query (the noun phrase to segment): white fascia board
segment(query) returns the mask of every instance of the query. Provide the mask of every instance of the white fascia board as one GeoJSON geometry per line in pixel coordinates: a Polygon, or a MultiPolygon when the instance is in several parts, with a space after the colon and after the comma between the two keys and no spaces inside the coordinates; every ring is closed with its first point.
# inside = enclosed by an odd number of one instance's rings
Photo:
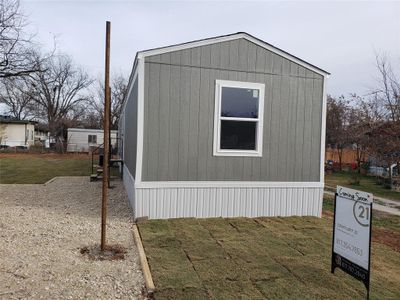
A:
{"type": "Polygon", "coordinates": [[[326,129],[326,125],[327,103],[327,85],[328,75],[324,76],[323,85],[323,97],[322,101],[321,132],[321,137],[320,142],[321,142],[320,163],[320,181],[324,186],[325,168],[325,149],[326,129]]]}
{"type": "Polygon", "coordinates": [[[135,188],[198,188],[228,188],[232,187],[241,188],[247,188],[251,187],[256,188],[289,188],[287,187],[296,188],[323,188],[323,183],[319,182],[267,182],[245,181],[148,181],[144,182],[135,182],[135,188]]]}
{"type": "Polygon", "coordinates": [[[275,47],[251,36],[245,33],[239,33],[235,34],[208,39],[185,43],[151,50],[147,50],[138,52],[138,58],[144,58],[148,56],[158,55],[175,51],[183,50],[212,44],[216,43],[229,41],[238,39],[243,38],[259,46],[279,55],[308,69],[323,76],[329,75],[329,73],[322,70],[286,52],[275,47]]]}
{"type": "MultiPolygon", "coordinates": [[[[92,129],[76,128],[68,128],[67,131],[70,132],[78,132],[95,133],[102,133],[105,131],[102,129],[92,129]]],[[[111,133],[117,133],[117,130],[110,130],[111,133]]]]}

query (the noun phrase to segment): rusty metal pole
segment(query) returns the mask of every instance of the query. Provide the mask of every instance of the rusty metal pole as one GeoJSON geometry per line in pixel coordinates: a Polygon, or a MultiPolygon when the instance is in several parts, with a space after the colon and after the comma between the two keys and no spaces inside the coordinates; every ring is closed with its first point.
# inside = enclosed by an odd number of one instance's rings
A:
{"type": "Polygon", "coordinates": [[[102,205],[101,228],[101,250],[104,251],[106,244],[106,231],[107,209],[108,190],[109,170],[109,154],[110,146],[109,142],[110,124],[110,90],[109,86],[110,58],[110,34],[111,24],[108,20],[106,23],[106,34],[105,57],[105,82],[104,86],[105,90],[104,123],[103,122],[104,132],[104,137],[103,170],[102,193],[102,205]]]}

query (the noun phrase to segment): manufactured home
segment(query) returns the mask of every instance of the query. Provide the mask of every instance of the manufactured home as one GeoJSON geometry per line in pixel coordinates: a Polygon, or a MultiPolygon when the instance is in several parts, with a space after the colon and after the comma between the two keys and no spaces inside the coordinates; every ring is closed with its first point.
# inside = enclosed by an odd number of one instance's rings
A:
{"type": "Polygon", "coordinates": [[[123,179],[133,210],[135,218],[224,217],[292,216],[301,215],[321,216],[324,181],[324,163],[326,96],[326,81],[329,73],[320,68],[246,33],[238,33],[229,35],[137,52],[119,125],[123,162],[123,179]]]}
{"type": "MultiPolygon", "coordinates": [[[[67,152],[88,152],[97,148],[102,148],[104,141],[104,131],[101,129],[94,129],[72,128],[68,128],[67,137],[67,152]]],[[[114,149],[117,145],[117,130],[111,130],[110,137],[111,135],[111,144],[114,149]]]]}
{"type": "Polygon", "coordinates": [[[35,140],[35,126],[38,122],[26,120],[20,120],[16,118],[9,116],[0,116],[0,146],[5,147],[17,147],[28,148],[34,144],[35,140]]]}

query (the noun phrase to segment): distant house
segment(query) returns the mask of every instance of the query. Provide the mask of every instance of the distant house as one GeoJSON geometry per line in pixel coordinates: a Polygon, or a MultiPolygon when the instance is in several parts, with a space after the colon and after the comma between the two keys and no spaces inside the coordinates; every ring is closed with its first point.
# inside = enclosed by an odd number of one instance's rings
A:
{"type": "Polygon", "coordinates": [[[13,117],[9,116],[0,116],[0,146],[5,147],[21,147],[28,148],[34,144],[35,140],[35,125],[38,123],[34,121],[23,120],[19,120],[13,117]]]}
{"type": "MultiPolygon", "coordinates": [[[[104,143],[104,131],[101,129],[94,129],[72,128],[68,128],[67,139],[67,152],[88,152],[91,150],[100,146],[104,143]]],[[[111,130],[111,145],[116,148],[117,140],[117,130],[111,130]]]]}
{"type": "Polygon", "coordinates": [[[50,138],[50,133],[49,131],[46,127],[41,124],[37,124],[35,127],[35,132],[34,137],[35,141],[41,142],[43,143],[49,140],[50,138]]]}
{"type": "Polygon", "coordinates": [[[326,106],[326,81],[329,73],[301,59],[246,33],[238,33],[137,52],[119,125],[120,134],[122,138],[123,180],[136,218],[145,217],[152,219],[188,217],[282,216],[303,215],[321,216],[324,179],[325,124],[326,106]]]}

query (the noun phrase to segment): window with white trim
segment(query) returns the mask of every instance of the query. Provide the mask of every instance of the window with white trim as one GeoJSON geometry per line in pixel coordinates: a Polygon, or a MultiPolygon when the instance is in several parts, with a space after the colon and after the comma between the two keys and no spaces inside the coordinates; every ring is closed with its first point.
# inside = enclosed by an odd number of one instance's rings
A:
{"type": "Polygon", "coordinates": [[[216,80],[215,103],[214,138],[214,155],[219,156],[262,156],[262,141],[264,94],[265,84],[234,81],[216,80]]]}

